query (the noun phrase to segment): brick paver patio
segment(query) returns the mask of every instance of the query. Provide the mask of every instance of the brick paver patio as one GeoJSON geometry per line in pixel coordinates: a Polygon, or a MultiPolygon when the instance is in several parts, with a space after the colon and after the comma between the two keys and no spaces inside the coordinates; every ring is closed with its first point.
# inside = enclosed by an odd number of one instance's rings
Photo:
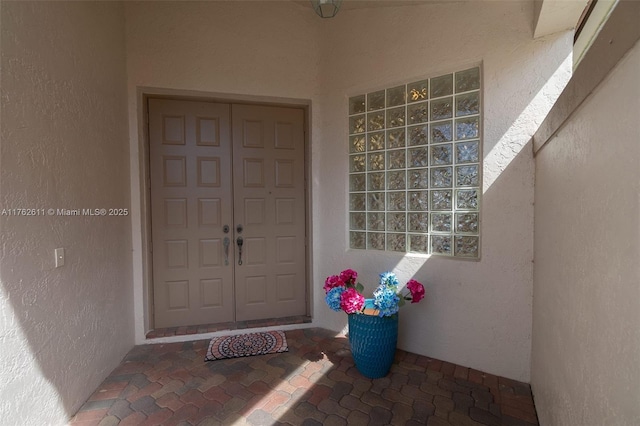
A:
{"type": "Polygon", "coordinates": [[[537,419],[529,385],[438,360],[398,350],[392,370],[387,377],[373,380],[363,377],[354,366],[346,337],[318,328],[286,331],[289,349],[286,353],[203,362],[209,340],[177,343],[136,346],[94,393],[71,420],[72,425],[397,425],[537,425],[537,419]]]}

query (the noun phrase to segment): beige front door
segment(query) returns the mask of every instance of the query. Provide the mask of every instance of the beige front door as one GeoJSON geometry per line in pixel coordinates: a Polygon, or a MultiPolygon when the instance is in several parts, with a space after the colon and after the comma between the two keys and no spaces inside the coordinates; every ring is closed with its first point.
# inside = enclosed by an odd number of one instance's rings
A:
{"type": "Polygon", "coordinates": [[[301,315],[306,312],[305,246],[304,155],[303,111],[299,109],[241,105],[233,105],[232,114],[234,189],[234,218],[236,238],[243,238],[242,258],[237,258],[235,272],[236,304],[236,320],[246,320],[301,315]]]}
{"type": "Polygon", "coordinates": [[[149,112],[152,246],[155,328],[282,317],[306,314],[305,206],[303,113],[302,109],[203,102],[149,99],[149,112]]]}

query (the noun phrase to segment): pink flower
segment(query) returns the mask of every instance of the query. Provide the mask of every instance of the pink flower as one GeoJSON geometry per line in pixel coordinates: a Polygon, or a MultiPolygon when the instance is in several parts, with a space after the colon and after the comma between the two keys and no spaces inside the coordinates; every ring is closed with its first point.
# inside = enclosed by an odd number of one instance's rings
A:
{"type": "Polygon", "coordinates": [[[407,286],[411,294],[412,299],[411,303],[417,303],[424,298],[425,293],[424,286],[416,280],[412,279],[408,281],[407,286]]]}
{"type": "Polygon", "coordinates": [[[352,314],[357,312],[361,310],[364,303],[364,298],[356,289],[351,287],[346,290],[342,293],[340,303],[340,307],[348,314],[352,314]]]}
{"type": "Polygon", "coordinates": [[[330,276],[326,279],[324,287],[325,293],[328,293],[332,288],[339,287],[343,287],[345,286],[345,282],[338,276],[336,275],[332,275],[334,276],[330,276]]]}
{"type": "Polygon", "coordinates": [[[355,285],[358,276],[357,272],[351,269],[346,269],[340,273],[340,279],[347,285],[355,285]]]}

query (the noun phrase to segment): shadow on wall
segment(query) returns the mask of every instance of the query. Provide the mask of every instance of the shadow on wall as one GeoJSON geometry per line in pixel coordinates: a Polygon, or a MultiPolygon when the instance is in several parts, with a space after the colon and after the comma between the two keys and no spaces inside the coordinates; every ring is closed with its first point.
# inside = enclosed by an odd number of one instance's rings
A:
{"type": "Polygon", "coordinates": [[[83,210],[129,208],[129,165],[127,132],[123,13],[121,3],[69,3],[1,2],[2,117],[1,222],[0,297],[0,417],[19,424],[60,424],[67,420],[134,344],[133,325],[130,218],[126,216],[90,215],[83,210]],[[55,248],[65,248],[65,265],[55,268],[54,253],[55,248]]]}
{"type": "MultiPolygon", "coordinates": [[[[372,287],[377,281],[376,273],[391,270],[397,273],[402,283],[412,277],[428,286],[425,303],[402,309],[399,346],[406,350],[523,381],[528,381],[530,369],[533,277],[533,236],[534,166],[531,138],[571,75],[571,38],[568,32],[533,41],[522,41],[520,47],[507,50],[488,49],[483,58],[483,194],[481,204],[481,260],[477,262],[451,259],[435,256],[427,258],[383,252],[351,250],[345,254],[332,242],[320,243],[323,257],[327,256],[326,264],[355,268],[372,287]]],[[[336,105],[344,102],[344,91],[335,91],[332,96],[336,105]]],[[[346,108],[336,110],[332,120],[343,122],[337,114],[346,112],[346,108]]],[[[453,68],[445,72],[456,71],[463,68],[453,68]]],[[[348,168],[345,154],[344,171],[348,168]]]]}
{"type": "Polygon", "coordinates": [[[482,232],[482,256],[480,261],[445,258],[433,255],[412,276],[426,285],[427,293],[424,302],[402,310],[400,318],[399,347],[406,350],[521,381],[526,381],[520,370],[526,367],[516,355],[530,357],[532,311],[533,207],[532,202],[533,192],[531,143],[527,143],[482,197],[482,227],[491,226],[501,228],[499,233],[482,232]],[[484,262],[492,264],[490,273],[485,272],[484,262]],[[512,193],[505,204],[505,193],[512,193]],[[513,257],[514,250],[522,254],[513,257]]]}
{"type": "MultiPolygon", "coordinates": [[[[115,2],[40,3],[2,2],[2,181],[1,208],[42,208],[46,209],[121,208],[129,207],[129,161],[127,143],[125,40],[123,5],[115,2]]],[[[416,260],[387,253],[351,252],[344,256],[345,240],[340,238],[315,253],[319,256],[339,245],[325,265],[345,263],[360,272],[371,271],[368,282],[382,272],[395,269],[403,282],[412,277],[428,285],[427,301],[402,312],[401,345],[404,349],[521,380],[520,373],[509,374],[497,367],[507,356],[509,363],[529,365],[527,360],[511,361],[520,355],[528,359],[530,351],[530,329],[532,234],[533,164],[527,142],[542,118],[535,102],[565,58],[543,49],[565,48],[564,43],[528,43],[508,54],[484,47],[484,106],[485,175],[493,177],[482,201],[482,261],[462,262],[434,257],[416,260]],[[558,62],[546,61],[541,68],[535,58],[546,55],[558,62]],[[472,348],[483,348],[482,367],[472,348]],[[488,163],[488,153],[500,154],[488,163]]],[[[2,217],[1,322],[0,377],[2,398],[0,415],[38,424],[40,415],[61,418],[73,413],[133,344],[133,314],[131,284],[130,223],[128,218],[56,216],[2,217]],[[62,269],[53,268],[53,249],[64,246],[68,259],[62,269]],[[31,403],[38,399],[41,409],[35,413],[31,403]]],[[[345,123],[343,108],[330,109],[344,100],[345,87],[328,88],[325,123],[345,123]]],[[[345,128],[328,128],[326,139],[344,140],[345,128]]],[[[411,75],[428,73],[430,66],[425,59],[422,68],[412,70],[411,75]]],[[[343,228],[345,214],[338,220],[325,229],[343,228]]],[[[317,160],[313,170],[332,170],[317,160]]]]}

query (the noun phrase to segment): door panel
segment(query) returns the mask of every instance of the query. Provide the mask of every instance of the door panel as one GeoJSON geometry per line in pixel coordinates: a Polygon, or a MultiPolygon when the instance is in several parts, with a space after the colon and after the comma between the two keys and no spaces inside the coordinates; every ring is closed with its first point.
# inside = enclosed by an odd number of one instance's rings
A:
{"type": "Polygon", "coordinates": [[[236,263],[235,279],[236,291],[236,320],[246,320],[301,315],[306,314],[305,235],[305,204],[303,111],[299,109],[257,106],[253,105],[232,105],[232,123],[234,143],[234,222],[236,226],[242,225],[242,233],[236,233],[236,254],[240,254],[237,237],[243,238],[242,253],[242,264],[236,263]]]}
{"type": "Polygon", "coordinates": [[[226,104],[149,99],[149,112],[152,244],[155,327],[165,327],[234,321],[233,280],[233,263],[224,264],[224,238],[233,236],[223,232],[223,225],[232,223],[232,207],[230,113],[230,106],[226,104]]]}
{"type": "Polygon", "coordinates": [[[303,113],[302,109],[149,99],[149,118],[154,302],[156,327],[166,327],[273,318],[306,314],[306,270],[304,152],[303,113]],[[225,237],[230,242],[225,251],[225,237]]]}

